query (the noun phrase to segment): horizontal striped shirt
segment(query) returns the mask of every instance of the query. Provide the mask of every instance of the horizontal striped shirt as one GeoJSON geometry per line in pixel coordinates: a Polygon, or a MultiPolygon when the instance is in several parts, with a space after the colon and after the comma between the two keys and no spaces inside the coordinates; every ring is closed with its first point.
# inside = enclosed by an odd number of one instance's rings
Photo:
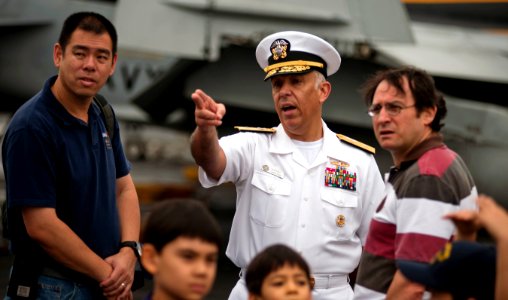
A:
{"type": "Polygon", "coordinates": [[[477,192],[472,177],[461,157],[443,144],[441,136],[435,136],[422,143],[408,156],[413,158],[403,162],[399,168],[392,167],[387,177],[386,188],[386,196],[378,208],[371,223],[364,251],[362,256],[355,288],[355,299],[384,299],[396,271],[396,260],[400,259],[421,262],[429,262],[437,251],[441,249],[447,241],[451,240],[455,229],[451,221],[443,219],[443,215],[461,209],[475,207],[474,202],[477,196],[477,192]]]}

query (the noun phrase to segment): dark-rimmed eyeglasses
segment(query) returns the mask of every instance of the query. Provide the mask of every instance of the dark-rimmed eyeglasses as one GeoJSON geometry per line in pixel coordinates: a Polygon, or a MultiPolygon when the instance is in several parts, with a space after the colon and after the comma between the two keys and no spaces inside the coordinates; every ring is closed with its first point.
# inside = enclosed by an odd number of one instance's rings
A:
{"type": "Polygon", "coordinates": [[[383,105],[379,104],[373,105],[369,107],[367,112],[369,116],[373,117],[379,115],[379,114],[384,106],[386,113],[390,116],[397,116],[404,109],[415,107],[415,105],[405,106],[395,103],[388,103],[383,105]]]}

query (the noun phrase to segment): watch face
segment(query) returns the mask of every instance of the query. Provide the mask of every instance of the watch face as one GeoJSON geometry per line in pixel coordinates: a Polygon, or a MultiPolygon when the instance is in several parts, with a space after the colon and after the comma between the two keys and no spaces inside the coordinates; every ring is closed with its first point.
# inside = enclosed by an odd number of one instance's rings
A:
{"type": "Polygon", "coordinates": [[[139,255],[141,256],[142,254],[142,248],[141,243],[137,242],[136,243],[136,249],[139,255]]]}

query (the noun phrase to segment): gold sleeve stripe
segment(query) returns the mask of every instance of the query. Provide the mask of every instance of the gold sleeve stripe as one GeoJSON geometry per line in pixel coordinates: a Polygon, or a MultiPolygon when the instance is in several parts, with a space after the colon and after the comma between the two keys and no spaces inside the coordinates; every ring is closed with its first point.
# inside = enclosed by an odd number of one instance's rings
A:
{"type": "Polygon", "coordinates": [[[273,128],[267,128],[257,127],[239,126],[235,126],[234,128],[242,132],[249,132],[268,133],[275,133],[277,129],[273,128]]]}
{"type": "Polygon", "coordinates": [[[373,147],[358,141],[354,139],[348,137],[341,134],[336,134],[337,136],[340,140],[353,145],[366,151],[370,153],[375,154],[376,152],[375,148],[373,147]]]}
{"type": "Polygon", "coordinates": [[[324,64],[322,63],[315,62],[311,61],[297,60],[295,61],[291,61],[283,62],[271,65],[263,69],[265,70],[263,71],[268,72],[274,69],[281,68],[279,67],[294,66],[309,66],[313,67],[324,68],[324,64]]]}

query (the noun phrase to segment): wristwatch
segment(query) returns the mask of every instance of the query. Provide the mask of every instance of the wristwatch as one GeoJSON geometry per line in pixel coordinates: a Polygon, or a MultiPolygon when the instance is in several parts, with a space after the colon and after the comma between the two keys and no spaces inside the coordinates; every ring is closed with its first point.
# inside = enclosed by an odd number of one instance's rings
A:
{"type": "Polygon", "coordinates": [[[140,259],[142,252],[141,244],[139,242],[133,241],[125,241],[120,243],[120,248],[126,247],[130,247],[134,252],[137,258],[140,259]]]}

